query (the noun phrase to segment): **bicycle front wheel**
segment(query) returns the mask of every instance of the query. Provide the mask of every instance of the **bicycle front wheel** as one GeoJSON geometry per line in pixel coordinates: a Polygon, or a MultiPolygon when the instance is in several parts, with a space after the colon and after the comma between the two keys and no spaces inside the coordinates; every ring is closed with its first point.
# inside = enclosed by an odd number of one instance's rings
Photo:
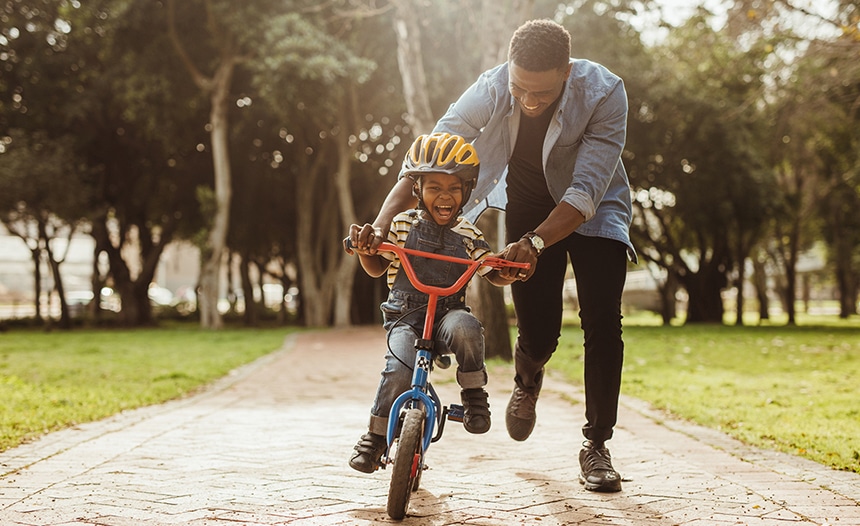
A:
{"type": "Polygon", "coordinates": [[[424,412],[419,409],[409,409],[405,414],[394,460],[387,507],[388,514],[392,519],[399,520],[405,517],[413,488],[417,489],[416,482],[422,470],[422,443],[425,420],[424,412]]]}

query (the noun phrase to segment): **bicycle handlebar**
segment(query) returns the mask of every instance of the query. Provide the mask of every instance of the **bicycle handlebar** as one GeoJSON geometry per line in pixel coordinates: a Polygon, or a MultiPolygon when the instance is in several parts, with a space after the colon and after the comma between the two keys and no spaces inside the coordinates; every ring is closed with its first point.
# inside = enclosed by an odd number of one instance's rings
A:
{"type": "MultiPolygon", "coordinates": [[[[495,256],[489,256],[481,260],[474,260],[445,255],[426,252],[414,249],[405,248],[389,242],[383,242],[378,246],[377,250],[392,252],[398,255],[410,281],[420,292],[442,296],[449,296],[460,290],[473,276],[479,267],[485,266],[497,269],[508,267],[526,269],[530,267],[529,263],[509,261],[495,256]],[[427,285],[420,281],[407,255],[429,258],[460,264],[468,266],[466,270],[455,283],[447,287],[442,287],[427,285]]],[[[348,248],[354,249],[350,239],[346,237],[345,242],[348,248]]]]}

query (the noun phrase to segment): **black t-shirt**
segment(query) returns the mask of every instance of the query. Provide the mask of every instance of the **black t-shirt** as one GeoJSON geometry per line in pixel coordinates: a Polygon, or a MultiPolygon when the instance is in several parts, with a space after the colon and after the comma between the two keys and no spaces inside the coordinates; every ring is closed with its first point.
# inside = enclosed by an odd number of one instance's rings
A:
{"type": "Polygon", "coordinates": [[[542,159],[542,149],[548,127],[555,114],[559,98],[538,117],[530,117],[521,114],[516,143],[508,165],[507,186],[508,207],[523,211],[544,211],[548,214],[556,205],[548,190],[544,173],[542,159]]]}

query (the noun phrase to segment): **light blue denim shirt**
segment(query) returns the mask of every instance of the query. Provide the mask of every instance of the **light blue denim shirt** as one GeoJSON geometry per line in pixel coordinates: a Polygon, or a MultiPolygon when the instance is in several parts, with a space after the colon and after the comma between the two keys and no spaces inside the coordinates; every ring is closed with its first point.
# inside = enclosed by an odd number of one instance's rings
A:
{"type": "MultiPolygon", "coordinates": [[[[603,237],[620,241],[627,245],[629,257],[635,261],[636,257],[629,235],[632,210],[629,182],[620,157],[625,143],[628,103],[622,80],[603,66],[585,59],[571,59],[572,68],[557,108],[555,118],[550,122],[543,148],[543,165],[549,191],[556,203],[566,202],[583,214],[586,222],[576,231],[582,235],[603,237]]],[[[505,180],[509,159],[516,141],[521,111],[509,91],[509,66],[505,63],[485,72],[461,96],[438,122],[434,131],[457,134],[474,143],[481,163],[479,180],[469,202],[465,207],[465,216],[472,222],[488,207],[504,209],[506,204],[505,180]]]]}

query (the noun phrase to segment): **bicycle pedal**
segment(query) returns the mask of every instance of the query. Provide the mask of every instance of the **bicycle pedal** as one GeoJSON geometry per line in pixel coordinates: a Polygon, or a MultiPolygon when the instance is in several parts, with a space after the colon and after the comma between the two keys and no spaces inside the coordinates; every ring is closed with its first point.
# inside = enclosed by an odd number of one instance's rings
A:
{"type": "Polygon", "coordinates": [[[434,362],[436,366],[440,369],[446,369],[450,367],[452,363],[450,355],[439,355],[437,354],[434,358],[434,362]]]}
{"type": "Polygon", "coordinates": [[[464,407],[459,404],[451,404],[447,411],[447,419],[451,421],[460,422],[462,423],[464,419],[464,407]]]}

